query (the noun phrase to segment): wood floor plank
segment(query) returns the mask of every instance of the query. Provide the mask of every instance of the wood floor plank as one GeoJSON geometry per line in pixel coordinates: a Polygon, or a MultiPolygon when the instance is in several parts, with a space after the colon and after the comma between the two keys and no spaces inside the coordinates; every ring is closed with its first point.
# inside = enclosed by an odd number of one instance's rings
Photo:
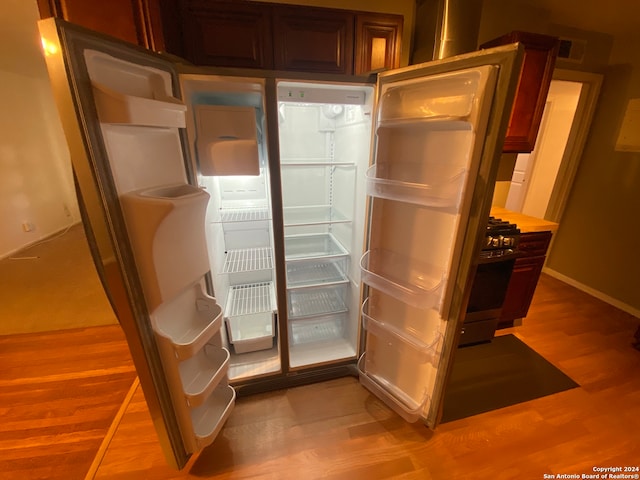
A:
{"type": "Polygon", "coordinates": [[[14,335],[0,337],[0,362],[8,367],[0,369],[0,405],[3,420],[0,424],[0,479],[83,479],[114,417],[135,377],[135,370],[120,326],[105,326],[44,333],[14,335]]]}
{"type": "Polygon", "coordinates": [[[640,413],[640,353],[630,345],[639,320],[544,274],[525,324],[502,333],[513,333],[580,384],[578,388],[441,425],[434,432],[419,424],[407,424],[351,377],[318,384],[241,398],[218,439],[179,472],[167,467],[159,447],[155,442],[152,423],[140,392],[136,392],[96,474],[95,479],[243,479],[385,479],[537,479],[548,473],[590,473],[595,465],[635,465],[639,464],[640,438],[638,431],[640,413]]]}

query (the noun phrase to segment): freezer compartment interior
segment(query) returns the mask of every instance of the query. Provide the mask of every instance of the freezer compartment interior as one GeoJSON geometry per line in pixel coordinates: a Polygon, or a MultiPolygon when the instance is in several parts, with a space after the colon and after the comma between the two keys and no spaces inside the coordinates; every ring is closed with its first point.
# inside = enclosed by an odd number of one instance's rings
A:
{"type": "Polygon", "coordinates": [[[277,314],[273,219],[269,166],[265,130],[264,80],[253,78],[233,78],[187,75],[180,80],[190,107],[187,117],[192,154],[196,161],[199,182],[210,195],[207,213],[207,241],[210,249],[209,262],[214,292],[223,309],[223,341],[231,353],[228,376],[232,380],[242,380],[278,372],[281,368],[277,331],[277,314]]]}

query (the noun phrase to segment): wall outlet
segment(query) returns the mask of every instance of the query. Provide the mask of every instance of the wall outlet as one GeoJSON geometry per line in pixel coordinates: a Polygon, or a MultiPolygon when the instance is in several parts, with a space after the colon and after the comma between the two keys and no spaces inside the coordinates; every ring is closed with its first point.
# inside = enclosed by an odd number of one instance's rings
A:
{"type": "Polygon", "coordinates": [[[29,222],[23,222],[22,224],[22,228],[24,232],[30,232],[34,230],[35,230],[35,226],[33,223],[29,222]]]}

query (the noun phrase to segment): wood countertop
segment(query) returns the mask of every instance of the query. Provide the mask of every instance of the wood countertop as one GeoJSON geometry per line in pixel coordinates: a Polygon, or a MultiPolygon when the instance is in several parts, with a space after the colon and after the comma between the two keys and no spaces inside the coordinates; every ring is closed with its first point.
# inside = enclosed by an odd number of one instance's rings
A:
{"type": "Polygon", "coordinates": [[[490,213],[492,216],[506,220],[517,225],[522,233],[526,233],[548,231],[555,233],[560,225],[557,223],[511,211],[501,207],[492,207],[490,213]]]}

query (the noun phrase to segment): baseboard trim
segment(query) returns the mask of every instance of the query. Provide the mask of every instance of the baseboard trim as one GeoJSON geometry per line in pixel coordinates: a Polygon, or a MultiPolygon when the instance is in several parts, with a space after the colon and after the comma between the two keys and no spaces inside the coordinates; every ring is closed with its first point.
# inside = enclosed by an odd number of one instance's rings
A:
{"type": "Polygon", "coordinates": [[[30,242],[3,254],[0,255],[0,260],[2,260],[13,257],[35,246],[49,241],[58,236],[64,235],[68,231],[72,228],[83,223],[80,221],[76,222],[73,222],[50,233],[44,235],[38,239],[30,242]]]}
{"type": "Polygon", "coordinates": [[[599,291],[579,282],[548,267],[544,267],[542,272],[548,275],[572,286],[586,293],[635,317],[640,319],[640,310],[629,305],[599,291]]]}

